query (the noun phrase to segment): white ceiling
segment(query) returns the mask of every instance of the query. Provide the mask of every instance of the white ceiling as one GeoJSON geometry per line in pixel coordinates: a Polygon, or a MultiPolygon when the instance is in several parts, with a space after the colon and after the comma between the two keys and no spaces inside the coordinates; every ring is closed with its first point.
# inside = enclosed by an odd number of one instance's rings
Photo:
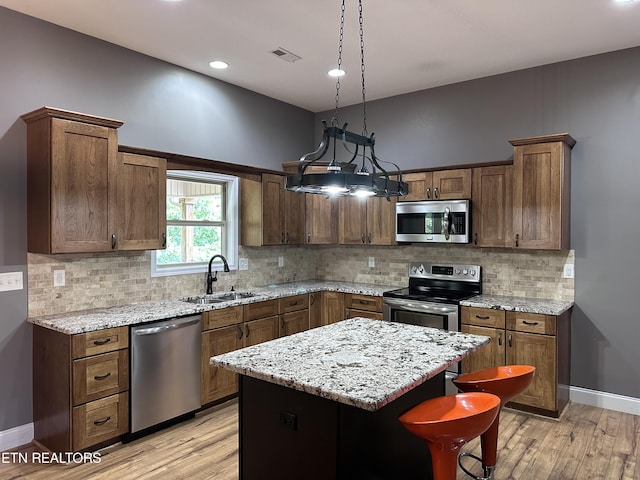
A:
{"type": "MultiPolygon", "coordinates": [[[[332,109],[335,101],[335,81],[325,73],[337,64],[340,0],[0,0],[0,5],[128,48],[315,112],[332,109]],[[270,53],[279,46],[303,58],[295,63],[288,63],[270,53]],[[207,66],[212,59],[223,59],[231,65],[226,71],[216,71],[207,66]]],[[[640,3],[619,4],[609,0],[364,0],[365,78],[367,101],[491,75],[640,45],[640,3]]],[[[343,66],[348,75],[341,80],[340,104],[344,106],[361,102],[357,5],[356,0],[347,0],[344,41],[343,66]]]]}

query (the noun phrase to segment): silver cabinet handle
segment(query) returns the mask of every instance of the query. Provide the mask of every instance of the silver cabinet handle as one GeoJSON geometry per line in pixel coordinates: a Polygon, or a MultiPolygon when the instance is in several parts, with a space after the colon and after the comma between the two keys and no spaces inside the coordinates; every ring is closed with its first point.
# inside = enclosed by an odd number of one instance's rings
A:
{"type": "Polygon", "coordinates": [[[437,199],[439,198],[439,194],[438,189],[437,187],[434,187],[434,198],[437,199]]]}
{"type": "Polygon", "coordinates": [[[111,247],[112,249],[116,249],[117,241],[117,237],[115,233],[113,233],[111,237],[111,247]]]}
{"type": "Polygon", "coordinates": [[[427,187],[429,188],[426,188],[426,195],[427,199],[431,199],[431,188],[427,187]]]}

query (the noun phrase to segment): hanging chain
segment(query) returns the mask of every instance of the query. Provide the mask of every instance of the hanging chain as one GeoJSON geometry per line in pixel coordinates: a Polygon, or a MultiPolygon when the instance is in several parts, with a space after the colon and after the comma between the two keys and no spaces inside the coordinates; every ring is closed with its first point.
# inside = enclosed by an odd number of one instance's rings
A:
{"type": "Polygon", "coordinates": [[[362,104],[363,110],[363,116],[362,135],[366,137],[368,136],[368,133],[366,121],[366,115],[365,74],[364,51],[364,42],[363,19],[363,15],[362,0],[358,0],[359,10],[359,25],[360,47],[361,71],[362,104]]]}
{"type": "MultiPolygon", "coordinates": [[[[345,0],[342,0],[341,11],[340,24],[339,39],[338,56],[338,60],[337,69],[341,70],[342,61],[343,41],[344,24],[345,4],[345,0]]],[[[335,106],[335,111],[331,122],[333,126],[338,126],[339,95],[340,89],[340,76],[338,76],[336,83],[335,106]]]]}

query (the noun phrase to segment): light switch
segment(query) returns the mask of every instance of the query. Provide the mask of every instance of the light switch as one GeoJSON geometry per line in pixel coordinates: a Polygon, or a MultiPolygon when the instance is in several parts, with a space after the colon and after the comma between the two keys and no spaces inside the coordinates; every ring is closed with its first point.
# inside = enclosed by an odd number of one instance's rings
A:
{"type": "Polygon", "coordinates": [[[23,290],[23,276],[22,272],[10,272],[6,273],[0,273],[0,291],[4,291],[23,290]]]}
{"type": "Polygon", "coordinates": [[[248,259],[246,258],[240,258],[239,261],[239,270],[248,270],[248,259]]]}
{"type": "Polygon", "coordinates": [[[370,268],[374,268],[375,266],[375,257],[370,256],[368,259],[368,267],[370,268]]]}
{"type": "Polygon", "coordinates": [[[278,259],[278,267],[283,267],[284,265],[284,258],[283,256],[279,256],[278,259]]]}
{"type": "Polygon", "coordinates": [[[565,264],[563,270],[563,278],[574,278],[574,265],[572,264],[565,264]]]}
{"type": "Polygon", "coordinates": [[[53,286],[56,287],[60,287],[65,286],[65,270],[54,270],[53,273],[53,286]]]}

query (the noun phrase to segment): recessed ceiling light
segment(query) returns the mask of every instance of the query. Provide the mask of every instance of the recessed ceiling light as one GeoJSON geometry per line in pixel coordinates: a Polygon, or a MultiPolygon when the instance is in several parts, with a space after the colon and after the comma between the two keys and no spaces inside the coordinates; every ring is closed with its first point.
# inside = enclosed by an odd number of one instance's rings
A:
{"type": "Polygon", "coordinates": [[[210,67],[214,68],[215,69],[224,69],[228,68],[229,64],[225,62],[220,60],[216,60],[209,63],[210,67]]]}
{"type": "Polygon", "coordinates": [[[633,3],[639,0],[614,0],[616,4],[617,3],[624,4],[630,3],[633,3]]]}
{"type": "Polygon", "coordinates": [[[346,72],[344,70],[335,68],[337,69],[328,70],[328,75],[332,77],[339,77],[344,76],[346,72]]]}

